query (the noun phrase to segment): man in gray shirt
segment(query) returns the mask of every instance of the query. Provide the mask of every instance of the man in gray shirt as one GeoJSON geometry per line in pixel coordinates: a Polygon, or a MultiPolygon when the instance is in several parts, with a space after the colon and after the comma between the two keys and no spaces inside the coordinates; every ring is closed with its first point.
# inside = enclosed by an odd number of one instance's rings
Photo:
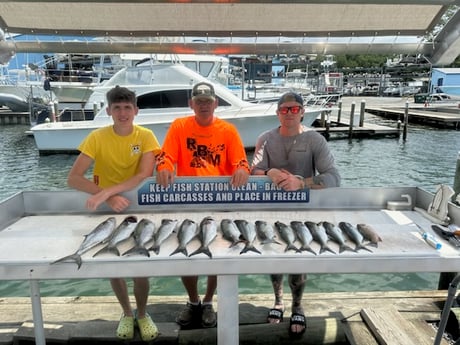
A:
{"type": "MultiPolygon", "coordinates": [[[[293,92],[287,92],[279,98],[277,113],[280,123],[279,127],[262,133],[257,139],[251,171],[252,175],[267,175],[279,187],[287,191],[293,191],[306,188],[317,189],[340,186],[340,175],[335,165],[334,158],[330,151],[325,138],[317,132],[302,125],[304,111],[303,100],[301,96],[293,92]]],[[[301,302],[306,280],[306,274],[288,276],[292,297],[292,306],[289,333],[296,335],[302,335],[306,329],[306,324],[304,312],[301,302]]],[[[283,274],[272,274],[271,279],[275,296],[274,308],[270,310],[267,320],[270,323],[278,323],[282,321],[285,308],[283,302],[283,274]]]]}

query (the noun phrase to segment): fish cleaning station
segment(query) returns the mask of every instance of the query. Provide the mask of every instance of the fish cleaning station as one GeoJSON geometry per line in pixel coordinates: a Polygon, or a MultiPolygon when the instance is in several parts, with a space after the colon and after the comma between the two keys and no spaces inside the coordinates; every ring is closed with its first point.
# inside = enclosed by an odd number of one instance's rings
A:
{"type": "MultiPolygon", "coordinates": [[[[268,177],[251,177],[246,186],[235,189],[228,185],[226,178],[177,178],[175,187],[181,193],[175,193],[156,184],[154,179],[148,179],[127,196],[136,201],[124,214],[112,215],[107,207],[89,215],[84,207],[85,194],[73,191],[51,192],[22,192],[0,203],[0,280],[26,280],[30,283],[35,337],[36,344],[44,344],[46,340],[40,295],[39,281],[58,279],[85,279],[119,277],[152,277],[194,275],[218,275],[217,306],[217,344],[239,344],[238,275],[248,274],[295,273],[374,273],[397,272],[455,272],[460,264],[458,248],[434,233],[430,227],[435,220],[439,225],[447,220],[460,223],[460,208],[444,198],[437,197],[417,188],[336,188],[285,192],[272,185],[268,177]],[[216,237],[208,246],[211,255],[201,254],[186,256],[200,248],[199,236],[185,245],[185,251],[174,252],[181,244],[179,232],[164,240],[158,248],[158,254],[118,256],[110,253],[92,256],[104,246],[102,242],[81,253],[81,267],[73,260],[56,261],[77,251],[85,236],[110,217],[114,217],[118,225],[128,214],[139,219],[148,219],[159,226],[163,219],[175,219],[180,224],[189,219],[198,224],[209,216],[221,225],[216,237]],[[330,251],[321,252],[319,243],[311,242],[311,251],[290,250],[279,235],[276,243],[264,243],[257,237],[232,245],[225,233],[223,219],[244,220],[251,224],[260,221],[289,224],[293,221],[329,222],[333,224],[348,223],[354,225],[365,224],[373,228],[381,240],[371,247],[363,242],[361,250],[340,252],[337,244],[330,242],[330,251]],[[249,242],[256,250],[243,251],[249,242]]],[[[135,244],[131,239],[118,248],[120,253],[124,253],[135,244]]]]}

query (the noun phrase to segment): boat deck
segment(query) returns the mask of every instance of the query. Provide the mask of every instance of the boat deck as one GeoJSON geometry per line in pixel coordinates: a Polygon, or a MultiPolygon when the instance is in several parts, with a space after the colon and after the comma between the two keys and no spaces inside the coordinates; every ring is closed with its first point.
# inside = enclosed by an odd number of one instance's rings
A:
{"type": "MultiPolygon", "coordinates": [[[[442,307],[447,295],[447,290],[437,291],[405,291],[338,293],[308,293],[304,295],[303,304],[307,314],[307,331],[300,339],[292,339],[288,333],[289,317],[290,311],[288,307],[285,313],[284,322],[278,325],[266,324],[266,317],[273,302],[273,295],[240,295],[239,312],[240,328],[240,344],[304,344],[317,345],[332,344],[355,345],[367,344],[418,345],[433,344],[442,307]]],[[[120,308],[115,297],[44,297],[42,301],[47,344],[98,344],[116,342],[115,332],[120,314],[120,308]]],[[[171,344],[216,344],[216,328],[206,329],[180,330],[174,319],[186,300],[186,296],[155,296],[153,291],[148,303],[148,310],[160,331],[160,337],[152,343],[171,344]]],[[[30,302],[30,298],[1,298],[0,303],[0,344],[32,344],[34,340],[30,302]]],[[[451,318],[445,333],[449,331],[458,333],[458,322],[451,318]]],[[[286,292],[285,301],[286,307],[291,305],[290,295],[286,292]]],[[[444,345],[453,343],[452,339],[444,338],[440,344],[444,345]]],[[[132,343],[142,343],[137,333],[132,343]]]]}

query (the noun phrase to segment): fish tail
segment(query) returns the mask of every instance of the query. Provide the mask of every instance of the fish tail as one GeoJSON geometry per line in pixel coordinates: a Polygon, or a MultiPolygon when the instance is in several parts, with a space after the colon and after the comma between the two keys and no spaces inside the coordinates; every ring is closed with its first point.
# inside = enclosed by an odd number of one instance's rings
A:
{"type": "Polygon", "coordinates": [[[159,254],[160,250],[160,246],[155,244],[153,245],[151,245],[153,246],[148,249],[151,250],[157,255],[159,254]]]}
{"type": "Polygon", "coordinates": [[[309,245],[304,245],[300,248],[298,249],[301,251],[307,251],[313,253],[314,255],[318,255],[317,254],[309,245]]]}
{"type": "Polygon", "coordinates": [[[209,249],[208,247],[201,247],[189,255],[189,257],[202,253],[206,254],[208,257],[212,258],[212,254],[209,249]]]}
{"type": "Polygon", "coordinates": [[[236,240],[231,243],[229,247],[230,248],[234,247],[235,246],[240,243],[244,242],[246,241],[242,240],[238,239],[240,240],[236,240]]]}
{"type": "Polygon", "coordinates": [[[352,248],[347,245],[343,244],[342,243],[339,247],[339,253],[341,253],[345,251],[349,251],[356,252],[356,250],[352,248]]]}
{"type": "Polygon", "coordinates": [[[111,253],[117,255],[115,256],[120,256],[120,253],[117,247],[115,246],[110,247],[106,246],[107,247],[104,247],[94,254],[93,257],[94,257],[103,253],[111,253]]]}
{"type": "Polygon", "coordinates": [[[123,253],[123,256],[129,256],[127,255],[137,254],[142,255],[148,257],[150,257],[150,255],[148,251],[145,247],[137,246],[136,246],[123,253]]]}
{"type": "Polygon", "coordinates": [[[251,251],[255,252],[259,254],[261,254],[261,252],[251,244],[247,244],[242,250],[240,253],[241,254],[243,254],[249,251],[251,251]]]}
{"type": "Polygon", "coordinates": [[[290,250],[294,250],[296,252],[301,252],[301,250],[299,250],[296,246],[291,243],[292,244],[288,244],[285,250],[285,252],[289,251],[290,250]]]}
{"type": "Polygon", "coordinates": [[[328,251],[334,254],[335,254],[337,253],[333,251],[329,246],[325,245],[324,245],[322,246],[321,247],[319,254],[320,252],[320,254],[325,252],[328,251]]]}
{"type": "Polygon", "coordinates": [[[172,256],[178,253],[182,253],[186,256],[188,256],[188,253],[186,247],[180,246],[179,246],[169,255],[172,256]]]}
{"type": "Polygon", "coordinates": [[[356,246],[355,251],[357,251],[361,249],[368,251],[372,253],[373,251],[365,246],[366,245],[359,244],[357,245],[356,246]]]}
{"type": "Polygon", "coordinates": [[[73,254],[61,258],[55,261],[50,263],[51,264],[62,263],[60,262],[74,261],[77,265],[79,270],[82,264],[81,256],[78,254],[73,254]]]}

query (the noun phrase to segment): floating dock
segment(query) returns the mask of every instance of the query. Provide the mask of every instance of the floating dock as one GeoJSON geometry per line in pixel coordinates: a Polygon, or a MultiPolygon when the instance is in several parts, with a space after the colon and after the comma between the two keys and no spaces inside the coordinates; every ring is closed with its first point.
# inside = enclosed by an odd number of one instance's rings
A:
{"type": "MultiPolygon", "coordinates": [[[[413,108],[409,107],[408,112],[408,123],[413,123],[420,124],[437,128],[442,128],[460,130],[460,109],[452,107],[429,107],[425,108],[419,107],[413,108]]],[[[366,107],[365,111],[368,113],[391,119],[398,121],[399,120],[403,122],[406,114],[406,109],[402,108],[372,107],[366,107]]]]}

